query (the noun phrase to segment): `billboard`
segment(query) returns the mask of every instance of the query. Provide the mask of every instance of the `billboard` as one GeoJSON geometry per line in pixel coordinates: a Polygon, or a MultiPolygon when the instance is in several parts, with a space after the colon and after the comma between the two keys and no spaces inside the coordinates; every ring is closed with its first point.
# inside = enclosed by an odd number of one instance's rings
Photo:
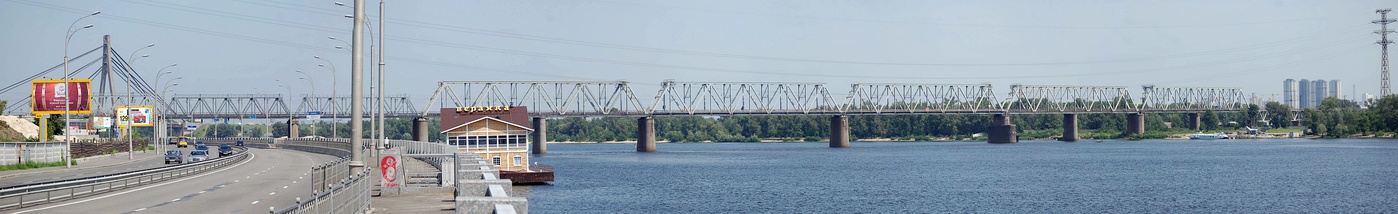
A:
{"type": "Polygon", "coordinates": [[[117,106],[116,114],[116,126],[121,127],[133,126],[140,127],[148,127],[152,126],[152,118],[153,120],[152,111],[153,107],[148,105],[142,106],[117,106]]]}
{"type": "Polygon", "coordinates": [[[91,114],[90,104],[92,100],[89,87],[91,82],[91,79],[70,79],[66,85],[62,79],[56,80],[33,80],[31,95],[33,98],[31,104],[31,112],[36,115],[49,114],[64,114],[65,108],[72,114],[91,114]]]}
{"type": "Polygon", "coordinates": [[[108,129],[112,127],[112,118],[110,117],[92,117],[89,122],[92,129],[96,129],[100,130],[104,129],[108,129]]]}

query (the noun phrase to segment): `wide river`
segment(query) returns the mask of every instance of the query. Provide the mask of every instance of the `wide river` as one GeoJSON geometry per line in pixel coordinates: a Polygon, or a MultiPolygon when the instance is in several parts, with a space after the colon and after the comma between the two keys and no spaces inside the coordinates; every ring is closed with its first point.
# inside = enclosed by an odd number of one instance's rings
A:
{"type": "Polygon", "coordinates": [[[1343,140],[1270,139],[1202,141],[1172,140],[1058,142],[1054,141],[1029,141],[1016,144],[994,145],[981,142],[940,142],[852,143],[850,148],[828,148],[826,143],[687,143],[658,144],[656,153],[636,153],[634,144],[549,144],[547,155],[530,160],[555,166],[557,180],[550,185],[521,187],[515,191],[528,191],[530,213],[966,213],[1199,213],[1203,212],[1250,213],[1398,213],[1398,139],[1343,140]]]}

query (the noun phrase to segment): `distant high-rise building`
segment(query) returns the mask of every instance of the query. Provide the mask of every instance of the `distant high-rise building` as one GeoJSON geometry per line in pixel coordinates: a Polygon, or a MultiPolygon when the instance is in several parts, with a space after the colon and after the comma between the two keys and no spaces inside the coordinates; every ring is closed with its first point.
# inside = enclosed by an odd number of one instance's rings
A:
{"type": "Polygon", "coordinates": [[[1311,84],[1313,88],[1313,93],[1311,98],[1313,99],[1310,106],[1314,108],[1319,106],[1322,102],[1328,93],[1327,81],[1323,80],[1313,80],[1311,84]]]}
{"type": "Polygon", "coordinates": [[[1342,85],[1340,81],[1338,80],[1330,80],[1328,83],[1328,97],[1342,98],[1342,85]]]}
{"type": "Polygon", "coordinates": [[[1305,79],[1301,79],[1298,83],[1298,104],[1299,108],[1312,108],[1311,104],[1313,92],[1312,92],[1314,88],[1311,85],[1311,81],[1305,79]]]}
{"type": "Polygon", "coordinates": [[[1297,102],[1298,98],[1297,91],[1297,84],[1296,80],[1292,79],[1286,79],[1283,84],[1284,90],[1283,98],[1284,102],[1283,104],[1295,109],[1301,108],[1297,102]]]}
{"type": "Polygon", "coordinates": [[[1372,94],[1368,93],[1364,93],[1361,101],[1362,107],[1367,107],[1371,105],[1374,100],[1375,97],[1372,94]]]}

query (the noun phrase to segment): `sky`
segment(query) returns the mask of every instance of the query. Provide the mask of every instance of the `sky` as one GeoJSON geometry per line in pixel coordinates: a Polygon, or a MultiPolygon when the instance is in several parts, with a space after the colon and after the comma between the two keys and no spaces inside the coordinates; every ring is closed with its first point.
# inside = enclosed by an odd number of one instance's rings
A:
{"type": "MultiPolygon", "coordinates": [[[[1378,94],[1380,60],[1375,9],[1398,7],[1398,2],[1387,0],[1286,1],[1281,0],[1189,1],[895,1],[719,0],[691,1],[606,0],[531,0],[473,1],[387,1],[383,24],[379,24],[378,1],[365,2],[373,30],[383,27],[386,94],[407,94],[421,109],[440,81],[630,81],[638,97],[648,101],[662,81],[707,82],[824,82],[834,97],[844,98],[854,83],[992,84],[999,95],[1007,94],[1011,84],[1044,85],[1125,86],[1138,95],[1142,85],[1197,87],[1235,87],[1263,99],[1281,99],[1283,79],[1340,79],[1344,94],[1378,94]]],[[[149,54],[132,63],[145,78],[153,80],[158,70],[174,63],[164,81],[179,76],[173,94],[239,94],[260,93],[329,95],[336,84],[340,97],[349,95],[351,59],[345,43],[327,37],[351,40],[352,8],[336,6],[334,1],[283,1],[261,0],[198,1],[151,0],[71,1],[0,0],[0,83],[13,84],[62,62],[66,25],[94,11],[103,12],[75,24],[95,26],[75,33],[68,48],[70,55],[100,46],[102,35],[111,35],[114,51],[128,60],[149,54]],[[336,72],[317,65],[327,63],[313,57],[327,58],[336,72]],[[314,76],[311,81],[301,80],[297,69],[314,76]],[[276,78],[289,84],[289,88],[279,87],[276,78]]],[[[0,99],[18,101],[29,93],[22,89],[0,94],[0,99]]],[[[47,77],[61,78],[59,71],[47,77]]]]}

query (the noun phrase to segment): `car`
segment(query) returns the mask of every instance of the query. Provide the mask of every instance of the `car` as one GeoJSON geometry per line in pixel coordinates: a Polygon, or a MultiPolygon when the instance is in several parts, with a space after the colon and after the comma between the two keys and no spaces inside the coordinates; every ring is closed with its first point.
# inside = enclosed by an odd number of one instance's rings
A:
{"type": "Polygon", "coordinates": [[[200,141],[196,141],[195,145],[198,146],[205,146],[206,144],[204,142],[200,141]]]}
{"type": "Polygon", "coordinates": [[[209,151],[208,146],[204,145],[196,145],[194,150],[200,150],[209,151]]]}
{"type": "Polygon", "coordinates": [[[165,164],[176,163],[183,163],[184,157],[183,159],[183,154],[181,151],[177,150],[170,150],[166,152],[165,157],[165,164]]]}
{"type": "Polygon", "coordinates": [[[233,155],[234,151],[232,147],[227,144],[220,144],[219,147],[218,151],[219,157],[233,155]]]}
{"type": "Polygon", "coordinates": [[[240,140],[238,141],[236,141],[235,146],[242,147],[244,146],[244,142],[240,140]]]}
{"type": "Polygon", "coordinates": [[[187,148],[188,146],[188,142],[182,140],[178,142],[177,147],[178,148],[187,148]]]}
{"type": "Polygon", "coordinates": [[[195,150],[190,152],[190,162],[195,162],[204,161],[209,159],[207,150],[195,150]]]}

